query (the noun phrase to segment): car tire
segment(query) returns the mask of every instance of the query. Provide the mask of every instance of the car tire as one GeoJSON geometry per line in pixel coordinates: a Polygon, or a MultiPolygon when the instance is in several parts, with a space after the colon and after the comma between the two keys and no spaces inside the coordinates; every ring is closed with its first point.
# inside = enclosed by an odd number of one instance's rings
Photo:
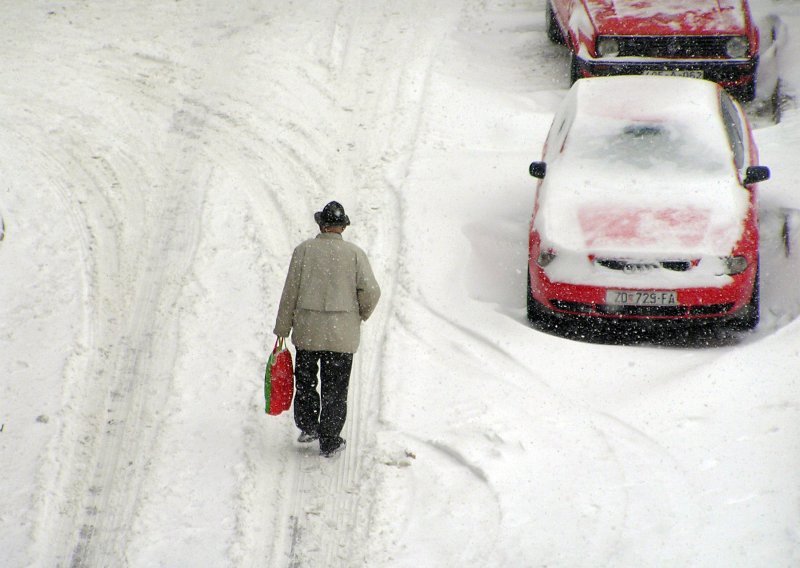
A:
{"type": "Polygon", "coordinates": [[[780,79],[778,79],[775,89],[770,98],[770,103],[772,118],[774,123],[777,124],[781,122],[782,114],[783,95],[782,94],[782,84],[780,79]]]}
{"type": "Polygon", "coordinates": [[[751,81],[741,86],[731,88],[731,95],[736,99],[742,103],[748,103],[754,101],[756,94],[756,85],[755,80],[751,80],[751,81]]]}
{"type": "Polygon", "coordinates": [[[530,322],[536,324],[541,324],[545,322],[547,317],[544,306],[533,297],[531,288],[530,267],[526,267],[527,277],[527,317],[530,322]]]}
{"type": "Polygon", "coordinates": [[[740,311],[730,323],[731,328],[738,331],[747,331],[755,329],[758,325],[760,320],[760,271],[757,267],[753,289],[750,300],[740,311]]]}
{"type": "Polygon", "coordinates": [[[570,86],[574,84],[580,77],[581,79],[580,68],[577,56],[574,52],[573,54],[572,52],[570,60],[570,86]]]}
{"type": "Polygon", "coordinates": [[[550,1],[547,1],[545,9],[546,31],[548,39],[553,43],[562,45],[566,43],[562,32],[556,19],[555,14],[550,1]]]}

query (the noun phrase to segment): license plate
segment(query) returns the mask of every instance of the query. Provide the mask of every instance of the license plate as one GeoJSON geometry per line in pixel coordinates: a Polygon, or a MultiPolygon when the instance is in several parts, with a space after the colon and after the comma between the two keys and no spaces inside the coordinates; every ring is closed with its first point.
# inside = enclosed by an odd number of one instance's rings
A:
{"type": "Polygon", "coordinates": [[[674,291],[646,291],[624,290],[606,290],[606,304],[620,306],[675,306],[679,305],[677,301],[677,293],[674,291]]]}
{"type": "Polygon", "coordinates": [[[642,73],[644,75],[668,76],[687,77],[701,79],[705,78],[702,70],[647,70],[642,73]]]}

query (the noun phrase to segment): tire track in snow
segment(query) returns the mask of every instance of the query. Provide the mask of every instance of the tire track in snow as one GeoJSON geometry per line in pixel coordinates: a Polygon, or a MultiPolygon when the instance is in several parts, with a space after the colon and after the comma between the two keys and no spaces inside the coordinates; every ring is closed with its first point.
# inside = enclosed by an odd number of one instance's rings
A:
{"type": "Polygon", "coordinates": [[[82,290],[83,316],[78,348],[67,363],[62,391],[63,404],[58,430],[49,443],[47,455],[52,457],[44,461],[39,475],[46,488],[36,528],[44,550],[40,551],[42,558],[62,566],[70,562],[68,550],[79,537],[75,526],[82,525],[80,532],[88,539],[94,532],[92,522],[77,519],[96,519],[104,513],[95,500],[100,491],[90,487],[94,460],[107,444],[105,431],[118,425],[117,419],[107,418],[109,366],[120,338],[119,331],[130,293],[126,285],[131,273],[125,272],[136,261],[120,253],[126,249],[120,220],[122,213],[135,214],[140,207],[117,194],[121,178],[130,174],[134,179],[144,172],[125,155],[115,156],[113,165],[95,152],[93,135],[104,141],[113,137],[109,129],[94,123],[94,119],[72,107],[59,105],[52,101],[32,99],[27,104],[38,120],[18,133],[27,150],[26,163],[37,163],[43,176],[49,180],[48,189],[57,195],[80,241],[80,256],[84,281],[78,286],[82,290]],[[35,132],[36,123],[55,123],[60,119],[69,122],[69,128],[35,132]],[[69,133],[82,127],[91,130],[90,140],[69,133]]]}
{"type": "MultiPolygon", "coordinates": [[[[98,367],[97,357],[91,354],[100,326],[94,305],[97,293],[96,276],[98,271],[95,253],[98,247],[98,235],[91,230],[92,211],[85,207],[86,194],[81,189],[85,186],[92,187],[93,180],[86,169],[80,167],[68,150],[45,142],[61,133],[40,127],[37,120],[23,123],[5,123],[4,128],[10,140],[14,139],[14,146],[3,147],[3,156],[16,164],[20,178],[39,181],[41,191],[54,197],[53,203],[47,198],[41,200],[40,207],[56,207],[73,231],[49,237],[62,242],[76,236],[78,243],[78,272],[81,278],[79,285],[82,306],[78,324],[80,331],[75,337],[81,345],[66,361],[63,384],[58,385],[55,394],[67,403],[59,412],[57,433],[53,434],[41,459],[41,468],[34,481],[36,488],[34,495],[41,495],[36,511],[35,531],[46,544],[53,548],[52,541],[64,542],[69,525],[63,522],[62,510],[73,505],[71,493],[62,499],[61,492],[53,488],[74,487],[87,474],[88,468],[83,462],[86,455],[86,441],[95,433],[91,421],[95,408],[99,406],[102,395],[83,389],[77,378],[85,374],[91,377],[98,367]],[[80,413],[86,422],[74,418],[74,413],[80,413]],[[72,443],[77,438],[81,443],[72,443]]],[[[69,115],[70,109],[32,98],[26,101],[27,112],[41,119],[69,115]]],[[[104,236],[112,243],[115,237],[109,230],[104,236]]],[[[58,262],[65,251],[59,251],[53,261],[58,262]]],[[[101,215],[108,212],[101,207],[101,215]]]]}
{"type": "MultiPolygon", "coordinates": [[[[199,222],[208,171],[199,172],[196,186],[187,181],[165,180],[161,199],[154,201],[150,215],[155,222],[144,241],[150,246],[133,276],[133,289],[127,324],[107,368],[112,376],[107,404],[106,430],[98,448],[95,469],[83,506],[84,514],[70,560],[70,566],[92,566],[108,562],[124,564],[127,540],[126,529],[131,525],[138,502],[139,493],[157,437],[159,412],[171,389],[172,371],[177,354],[177,318],[173,312],[182,284],[182,277],[191,266],[199,237],[199,222]]],[[[193,138],[203,130],[203,119],[188,106],[174,114],[174,146],[181,148],[175,158],[175,172],[182,177],[194,169],[198,151],[193,138]]]]}
{"type": "MultiPolygon", "coordinates": [[[[629,522],[642,517],[630,513],[629,509],[657,500],[660,504],[669,503],[673,518],[703,518],[690,512],[697,507],[695,491],[689,480],[690,474],[681,467],[680,463],[659,441],[634,425],[606,412],[595,408],[554,389],[533,370],[479,331],[468,328],[434,308],[423,299],[418,302],[429,314],[440,322],[435,328],[449,327],[453,332],[441,334],[445,336],[462,335],[464,344],[475,345],[491,351],[494,361],[499,356],[520,375],[536,380],[542,393],[557,404],[558,415],[565,414],[580,418],[571,428],[581,425],[581,429],[592,435],[604,449],[603,453],[613,462],[618,480],[614,487],[620,498],[608,502],[614,504],[614,509],[593,503],[597,517],[609,521],[596,523],[609,533],[597,541],[603,543],[605,552],[597,558],[612,558],[614,550],[621,542],[624,527],[630,532],[629,522]],[[660,500],[653,497],[652,491],[663,493],[660,500]],[[622,503],[621,509],[616,503],[622,503]]],[[[520,384],[504,377],[508,373],[498,373],[494,378],[513,390],[521,390],[520,384]]],[[[464,460],[463,465],[485,483],[487,476],[480,467],[464,460]]],[[[447,447],[435,440],[419,439],[419,441],[441,450],[447,447]]],[[[471,350],[466,356],[476,359],[476,365],[485,360],[471,350]]],[[[689,542],[692,535],[683,533],[680,537],[689,542]]],[[[423,339],[417,336],[420,343],[429,343],[431,338],[423,339]]],[[[668,525],[663,530],[673,530],[668,525]]],[[[406,330],[414,337],[412,330],[406,330]]]]}
{"type": "MultiPolygon", "coordinates": [[[[304,83],[310,76],[317,76],[322,68],[317,64],[309,71],[282,57],[277,66],[286,76],[277,75],[266,87],[266,95],[255,104],[250,100],[231,95],[214,108],[207,108],[200,102],[195,103],[205,108],[207,126],[216,134],[208,141],[209,151],[217,162],[240,177],[229,181],[230,188],[241,192],[252,206],[253,230],[250,236],[262,251],[258,264],[262,277],[262,296],[274,296],[286,275],[281,266],[287,266],[290,253],[298,238],[311,236],[310,218],[325,195],[326,179],[330,179],[328,161],[319,157],[335,150],[328,141],[334,139],[324,122],[312,121],[306,124],[307,117],[291,106],[278,103],[278,92],[285,98],[301,89],[305,95],[310,91],[304,83]],[[226,112],[215,110],[224,107],[226,112]]],[[[247,420],[243,433],[243,460],[246,466],[237,489],[237,498],[242,505],[236,509],[236,528],[234,540],[228,552],[232,562],[262,567],[271,557],[275,544],[264,536],[275,532],[269,519],[265,518],[258,504],[274,502],[276,487],[265,484],[258,471],[271,456],[265,451],[264,434],[265,419],[262,410],[247,420]]],[[[297,464],[293,462],[282,467],[292,470],[283,476],[285,489],[278,489],[277,493],[293,492],[297,464]]],[[[291,501],[283,498],[275,505],[285,513],[278,517],[289,519],[291,501]]],[[[324,106],[330,98],[329,94],[321,93],[322,105],[314,107],[324,117],[331,113],[324,106]]],[[[276,312],[276,305],[268,305],[264,315],[267,320],[276,312]]],[[[263,346],[264,358],[272,345],[263,346]]],[[[271,333],[271,321],[265,321],[265,325],[271,333]]],[[[312,85],[322,85],[321,80],[315,80],[312,85]]]]}
{"type": "MultiPolygon", "coordinates": [[[[179,25],[166,36],[164,45],[148,44],[148,49],[168,53],[165,57],[113,50],[116,66],[105,63],[93,72],[110,75],[110,82],[134,100],[134,119],[142,117],[156,122],[135,130],[154,139],[126,141],[139,158],[143,179],[119,174],[126,193],[134,194],[138,183],[143,212],[142,219],[129,219],[127,208],[119,207],[121,216],[142,233],[142,242],[124,241],[128,248],[115,249],[123,269],[119,280],[108,285],[126,309],[113,334],[103,338],[109,344],[102,369],[109,393],[100,421],[102,437],[94,449],[94,472],[74,520],[79,532],[62,541],[72,566],[126,565],[129,543],[142,535],[130,535],[131,519],[148,531],[147,520],[136,519],[147,496],[149,478],[162,470],[164,448],[159,448],[160,430],[166,428],[164,411],[172,410],[169,403],[180,341],[180,296],[185,276],[193,268],[207,188],[227,165],[212,152],[227,143],[235,149],[240,142],[237,121],[222,110],[238,101],[228,94],[236,71],[248,68],[247,45],[238,41],[223,49],[205,36],[218,28],[218,21],[198,19],[197,27],[179,25]],[[197,34],[186,42],[176,41],[171,32],[197,34]],[[189,53],[181,52],[190,43],[189,53]]],[[[229,16],[242,19],[257,34],[260,17],[250,20],[247,7],[229,16]]],[[[172,11],[184,9],[167,4],[165,18],[177,15],[172,11]]],[[[97,188],[94,197],[105,195],[106,188],[97,188]]],[[[119,131],[127,133],[128,122],[123,123],[119,131]]],[[[112,169],[120,164],[109,159],[112,169]]]]}
{"type": "MultiPolygon", "coordinates": [[[[72,108],[56,110],[56,116],[67,117],[84,131],[87,139],[68,138],[53,162],[62,164],[69,185],[62,190],[64,199],[82,204],[89,236],[91,261],[87,323],[89,329],[88,360],[83,368],[75,368],[67,378],[66,396],[69,402],[63,428],[54,441],[57,447],[77,448],[81,455],[58,461],[56,500],[42,522],[42,533],[50,537],[48,556],[61,566],[125,565],[127,538],[149,462],[148,454],[156,444],[160,409],[169,394],[178,341],[175,307],[185,273],[191,265],[199,234],[199,214],[210,169],[198,160],[204,133],[204,117],[188,99],[177,98],[177,108],[170,107],[170,97],[143,96],[137,99],[155,130],[128,131],[116,123],[98,124],[94,116],[72,108]],[[159,118],[172,112],[172,131],[161,137],[159,118]]],[[[113,73],[98,79],[107,89],[122,88],[113,73]]],[[[114,70],[124,76],[131,62],[122,59],[114,70]]],[[[49,100],[41,106],[53,113],[49,100]]]]}

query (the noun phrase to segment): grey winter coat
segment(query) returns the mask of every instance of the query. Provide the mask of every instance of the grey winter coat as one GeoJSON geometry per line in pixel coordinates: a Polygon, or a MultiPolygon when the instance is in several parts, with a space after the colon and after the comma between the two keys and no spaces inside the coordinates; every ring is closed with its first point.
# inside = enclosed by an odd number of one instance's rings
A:
{"type": "Polygon", "coordinates": [[[280,337],[288,337],[291,329],[293,343],[298,350],[356,353],[360,340],[360,323],[368,319],[377,305],[380,295],[380,288],[374,276],[366,255],[358,246],[343,240],[340,233],[319,233],[316,238],[303,241],[293,252],[279,307],[274,333],[280,337]]]}

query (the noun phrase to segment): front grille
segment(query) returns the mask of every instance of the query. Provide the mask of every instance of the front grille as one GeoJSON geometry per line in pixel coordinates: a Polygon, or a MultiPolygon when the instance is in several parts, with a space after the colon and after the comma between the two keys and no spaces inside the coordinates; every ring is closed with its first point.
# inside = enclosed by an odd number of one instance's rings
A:
{"type": "Polygon", "coordinates": [[[623,269],[627,263],[627,261],[615,259],[596,259],[596,263],[606,268],[613,270],[623,270],[623,269]]]}
{"type": "Polygon", "coordinates": [[[726,45],[733,36],[612,36],[618,41],[620,57],[644,57],[674,59],[713,58],[728,58],[726,51],[726,45]]]}
{"type": "Polygon", "coordinates": [[[594,261],[604,267],[613,270],[623,271],[627,268],[634,272],[642,272],[650,267],[655,268],[660,266],[667,270],[683,272],[690,270],[693,266],[692,261],[684,260],[639,261],[621,259],[599,258],[594,261]],[[641,270],[636,270],[637,266],[641,270]]]}
{"type": "Polygon", "coordinates": [[[669,270],[683,272],[688,271],[692,266],[691,262],[687,261],[664,261],[660,263],[662,267],[669,270]]]}

